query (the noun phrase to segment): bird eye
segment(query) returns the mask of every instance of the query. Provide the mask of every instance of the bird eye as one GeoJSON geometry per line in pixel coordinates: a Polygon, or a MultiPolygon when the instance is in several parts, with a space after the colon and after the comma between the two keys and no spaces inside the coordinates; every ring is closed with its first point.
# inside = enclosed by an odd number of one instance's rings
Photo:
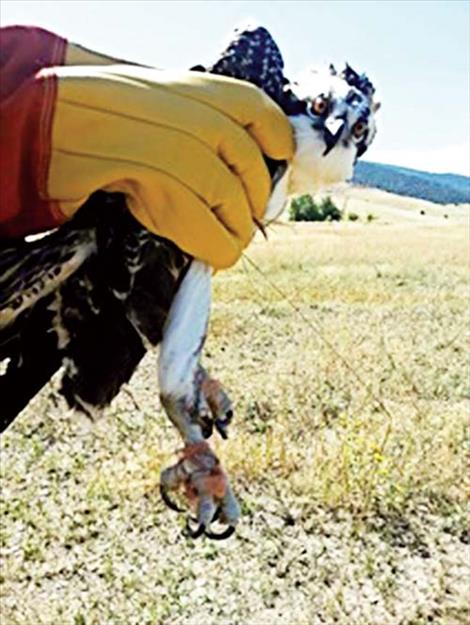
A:
{"type": "Polygon", "coordinates": [[[352,129],[352,133],[354,137],[358,139],[362,137],[365,133],[367,129],[367,124],[363,121],[357,121],[354,125],[352,129]]]}
{"type": "Polygon", "coordinates": [[[323,95],[320,95],[315,98],[311,104],[311,112],[315,115],[319,116],[323,115],[327,112],[329,104],[329,98],[323,95]]]}

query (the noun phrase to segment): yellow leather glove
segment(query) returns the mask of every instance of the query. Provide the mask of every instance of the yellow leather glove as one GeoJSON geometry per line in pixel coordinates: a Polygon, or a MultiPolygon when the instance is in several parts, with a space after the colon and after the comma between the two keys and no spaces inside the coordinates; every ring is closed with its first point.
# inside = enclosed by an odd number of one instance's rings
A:
{"type": "Polygon", "coordinates": [[[128,206],[134,216],[149,230],[174,242],[184,251],[218,269],[229,267],[236,262],[254,234],[253,216],[262,219],[272,187],[261,152],[274,159],[292,159],[294,146],[290,124],[280,109],[257,87],[241,81],[197,72],[173,73],[138,66],[113,65],[63,66],[42,70],[43,74],[53,73],[59,80],[52,130],[52,150],[47,183],[47,199],[57,201],[65,216],[70,217],[95,190],[126,193],[128,206]]]}

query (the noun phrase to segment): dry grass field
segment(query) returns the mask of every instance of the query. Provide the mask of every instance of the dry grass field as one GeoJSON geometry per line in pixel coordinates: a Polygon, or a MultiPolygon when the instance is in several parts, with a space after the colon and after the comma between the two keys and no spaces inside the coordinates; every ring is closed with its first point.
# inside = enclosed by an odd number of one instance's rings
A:
{"type": "Polygon", "coordinates": [[[469,358],[469,207],[440,207],[375,192],[353,191],[341,200],[360,220],[335,224],[284,224],[273,229],[268,243],[256,240],[247,255],[263,271],[261,275],[248,259],[216,277],[213,312],[204,362],[229,391],[237,409],[229,441],[213,441],[242,503],[243,517],[235,537],[223,543],[188,540],[181,535],[182,519],[164,507],[158,493],[159,470],[172,461],[180,442],[157,402],[155,354],[148,355],[130,385],[95,424],[69,412],[56,393],[57,379],[36,398],[1,439],[1,557],[0,584],[2,625],[322,625],[465,625],[469,623],[470,545],[467,480],[470,363],[469,358]]]}

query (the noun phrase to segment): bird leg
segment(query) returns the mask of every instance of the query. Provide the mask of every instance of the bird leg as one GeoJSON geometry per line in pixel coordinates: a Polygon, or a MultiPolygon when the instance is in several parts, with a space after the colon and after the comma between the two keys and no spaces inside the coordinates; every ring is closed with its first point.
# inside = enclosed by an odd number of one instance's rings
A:
{"type": "Polygon", "coordinates": [[[206,335],[210,309],[211,289],[211,268],[198,261],[193,261],[173,301],[164,331],[159,360],[159,377],[161,401],[169,417],[179,431],[184,441],[184,447],[176,464],[164,470],[161,475],[161,489],[163,498],[169,506],[179,511],[168,496],[169,491],[182,490],[195,510],[198,526],[196,530],[188,529],[188,535],[196,537],[203,533],[212,538],[225,537],[231,533],[240,516],[239,506],[219,461],[205,440],[210,433],[210,414],[218,430],[225,433],[232,411],[230,402],[218,383],[210,378],[199,362],[206,335]],[[222,535],[212,534],[209,526],[217,514],[229,527],[222,535]]]}

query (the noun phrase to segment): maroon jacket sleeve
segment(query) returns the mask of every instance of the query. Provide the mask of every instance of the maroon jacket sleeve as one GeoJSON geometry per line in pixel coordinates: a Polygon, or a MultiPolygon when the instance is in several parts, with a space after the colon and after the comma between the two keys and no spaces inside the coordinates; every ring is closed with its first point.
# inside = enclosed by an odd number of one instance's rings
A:
{"type": "Polygon", "coordinates": [[[52,122],[57,91],[56,77],[51,73],[44,76],[37,74],[41,69],[64,63],[67,40],[40,28],[19,26],[0,28],[0,237],[15,237],[46,230],[64,221],[57,206],[46,199],[47,172],[50,156],[52,122]]]}

